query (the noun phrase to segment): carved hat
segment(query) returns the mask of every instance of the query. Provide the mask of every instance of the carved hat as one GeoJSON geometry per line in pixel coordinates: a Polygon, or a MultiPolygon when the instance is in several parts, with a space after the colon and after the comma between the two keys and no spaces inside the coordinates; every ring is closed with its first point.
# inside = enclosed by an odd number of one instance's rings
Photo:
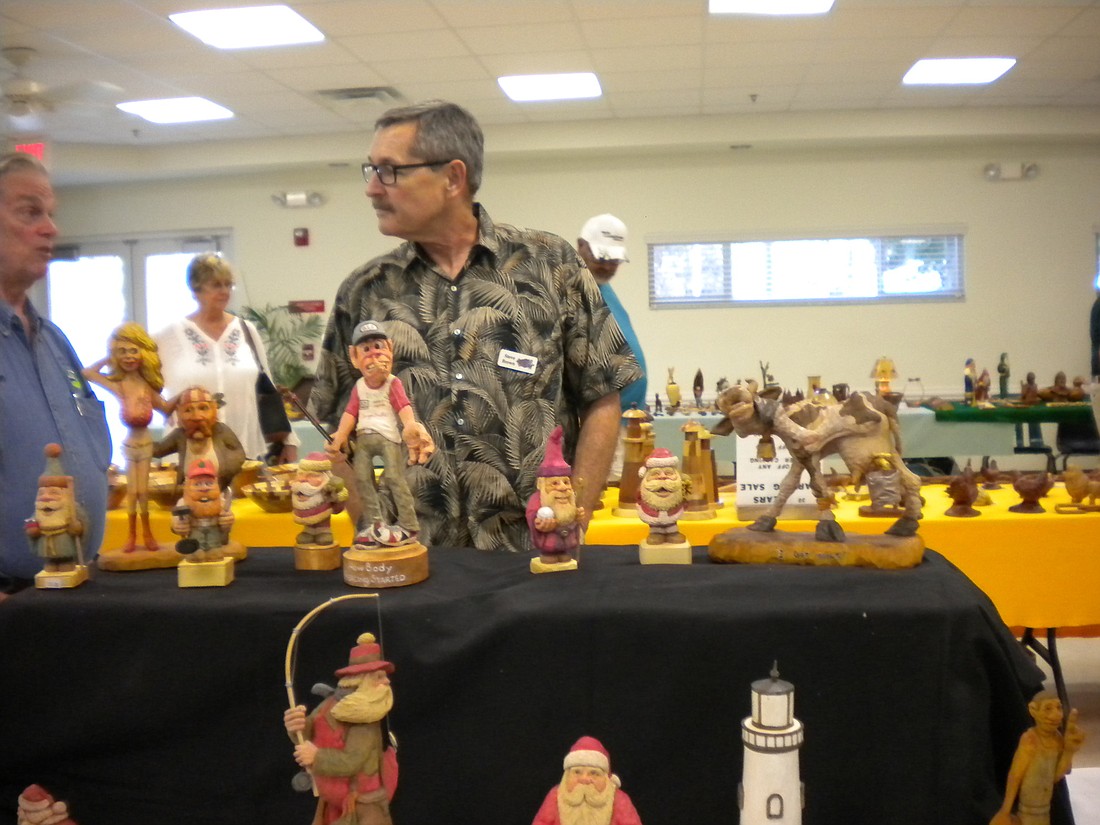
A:
{"type": "Polygon", "coordinates": [[[189,464],[187,471],[187,478],[206,477],[216,478],[217,476],[213,463],[207,459],[200,458],[193,461],[189,464]]]}
{"type": "Polygon", "coordinates": [[[372,320],[368,320],[359,324],[355,330],[352,341],[352,345],[357,345],[365,340],[376,339],[390,339],[379,322],[372,320]]]}
{"type": "Polygon", "coordinates": [[[46,464],[44,472],[39,478],[38,483],[39,487],[72,487],[72,476],[66,474],[60,460],[62,450],[61,446],[55,443],[49,443],[43,448],[46,459],[46,464]]]}
{"type": "Polygon", "coordinates": [[[594,767],[602,770],[607,774],[615,788],[621,787],[621,779],[616,775],[611,773],[609,753],[599,741],[593,737],[583,735],[572,747],[563,762],[563,767],[566,771],[573,767],[594,767]]]}
{"type": "Polygon", "coordinates": [[[560,425],[553,430],[548,438],[544,458],[537,475],[541,478],[571,476],[572,468],[564,459],[562,449],[563,431],[560,425]]]}
{"type": "Polygon", "coordinates": [[[639,470],[639,476],[643,476],[647,470],[662,467],[678,468],[679,464],[679,459],[665,448],[655,448],[646,459],[643,466],[639,470]]]}
{"type": "Polygon", "coordinates": [[[298,466],[299,470],[313,472],[330,472],[332,468],[331,460],[324,452],[310,452],[306,458],[299,461],[298,466]]]}
{"type": "Polygon", "coordinates": [[[337,670],[335,675],[340,678],[381,669],[388,673],[392,673],[395,669],[393,664],[383,659],[380,645],[376,642],[374,634],[364,633],[358,637],[356,646],[350,652],[348,666],[337,670]]]}

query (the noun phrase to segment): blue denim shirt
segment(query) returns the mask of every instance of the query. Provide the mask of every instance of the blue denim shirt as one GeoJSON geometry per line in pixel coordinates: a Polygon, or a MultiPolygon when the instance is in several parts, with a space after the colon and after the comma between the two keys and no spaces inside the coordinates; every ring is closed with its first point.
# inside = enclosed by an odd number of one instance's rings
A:
{"type": "Polygon", "coordinates": [[[111,444],[102,404],[81,375],[81,366],[68,340],[56,325],[40,317],[28,301],[26,311],[35,332],[29,342],[21,321],[8,303],[0,300],[0,576],[29,579],[42,569],[42,561],[33,553],[23,527],[24,520],[33,516],[38,479],[45,469],[44,445],[53,441],[63,446],[61,461],[65,474],[74,476],[76,497],[87,517],[83,548],[85,560],[90,562],[98,552],[103,535],[106,515],[107,471],[111,454],[111,444]]]}

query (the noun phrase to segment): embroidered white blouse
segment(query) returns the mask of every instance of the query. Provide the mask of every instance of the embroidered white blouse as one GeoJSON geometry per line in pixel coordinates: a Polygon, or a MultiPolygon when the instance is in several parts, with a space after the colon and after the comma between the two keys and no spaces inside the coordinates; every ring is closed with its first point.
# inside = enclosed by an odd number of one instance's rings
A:
{"type": "MultiPolygon", "coordinates": [[[[255,386],[259,370],[242,329],[242,324],[247,324],[265,371],[271,375],[262,338],[253,324],[234,317],[218,340],[211,339],[191,320],[184,318],[154,335],[160,354],[165,382],[164,396],[169,399],[191,386],[202,386],[212,393],[221,393],[225,403],[219,412],[219,418],[237,435],[249,457],[263,457],[267,448],[261,429],[256,405],[255,386]]],[[[288,444],[298,446],[301,441],[292,433],[287,440],[288,444]]]]}

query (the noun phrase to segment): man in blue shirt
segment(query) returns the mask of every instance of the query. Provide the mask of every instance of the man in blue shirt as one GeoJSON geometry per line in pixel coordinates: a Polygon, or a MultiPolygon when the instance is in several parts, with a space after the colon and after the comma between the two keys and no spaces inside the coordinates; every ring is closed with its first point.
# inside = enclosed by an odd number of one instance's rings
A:
{"type": "MultiPolygon", "coordinates": [[[[602,296],[619,326],[643,373],[642,377],[620,391],[621,410],[625,412],[633,407],[644,411],[646,407],[646,367],[643,353],[627,312],[612,288],[610,283],[621,263],[628,262],[626,251],[627,228],[621,220],[610,214],[601,214],[591,218],[583,225],[577,245],[578,252],[597,282],[602,296]]],[[[610,478],[617,481],[621,471],[623,456],[623,446],[621,436],[617,445],[610,478]]]]}
{"type": "Polygon", "coordinates": [[[81,375],[81,365],[66,337],[55,325],[40,316],[27,297],[31,287],[46,275],[58,230],[52,219],[56,201],[46,168],[29,154],[13,153],[0,156],[0,492],[0,593],[16,591],[29,584],[42,565],[32,551],[22,523],[33,515],[38,476],[45,465],[44,446],[52,441],[62,446],[66,473],[74,477],[76,499],[83,506],[87,519],[83,551],[88,562],[96,555],[103,535],[106,514],[107,474],[111,448],[103,407],[81,375]]]}

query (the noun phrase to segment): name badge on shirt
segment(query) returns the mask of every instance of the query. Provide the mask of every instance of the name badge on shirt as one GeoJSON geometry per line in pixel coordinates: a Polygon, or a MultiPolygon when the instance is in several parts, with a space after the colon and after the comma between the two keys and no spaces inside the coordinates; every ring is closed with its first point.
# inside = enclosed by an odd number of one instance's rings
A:
{"type": "Polygon", "coordinates": [[[528,374],[534,374],[538,365],[538,358],[506,349],[502,349],[499,354],[497,364],[500,367],[528,374]]]}

